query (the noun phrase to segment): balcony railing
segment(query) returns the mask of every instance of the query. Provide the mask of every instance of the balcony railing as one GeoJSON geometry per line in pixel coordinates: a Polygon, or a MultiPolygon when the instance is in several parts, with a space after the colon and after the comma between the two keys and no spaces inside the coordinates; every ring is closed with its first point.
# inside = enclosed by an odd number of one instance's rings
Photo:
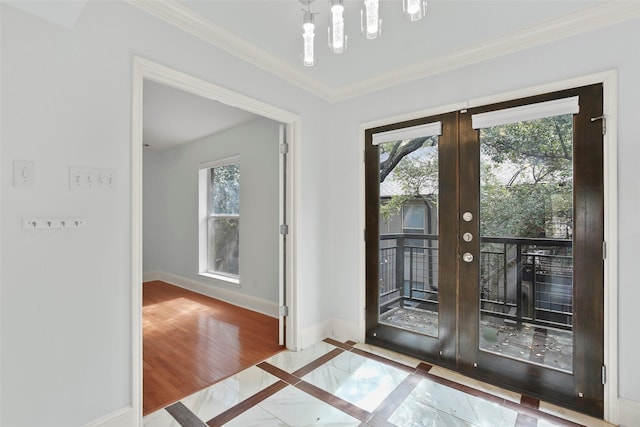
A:
{"type": "MultiPolygon", "coordinates": [[[[520,325],[524,323],[570,330],[572,326],[573,300],[573,270],[572,241],[563,239],[482,237],[481,244],[479,285],[480,309],[483,317],[492,317],[520,325]]],[[[380,307],[382,312],[395,303],[410,303],[434,311],[438,311],[438,236],[423,234],[388,234],[380,236],[380,307]]]]}

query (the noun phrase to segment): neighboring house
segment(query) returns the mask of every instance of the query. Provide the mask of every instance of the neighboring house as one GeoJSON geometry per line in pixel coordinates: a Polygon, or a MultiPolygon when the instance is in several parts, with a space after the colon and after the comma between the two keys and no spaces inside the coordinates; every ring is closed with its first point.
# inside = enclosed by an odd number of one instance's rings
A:
{"type": "MultiPolygon", "coordinates": [[[[380,273],[381,281],[381,310],[398,301],[410,300],[422,302],[437,300],[438,280],[438,208],[435,202],[437,195],[425,194],[407,199],[385,218],[381,215],[379,228],[381,256],[380,273]],[[396,257],[396,253],[403,253],[402,258],[396,257]],[[399,277],[404,277],[401,282],[399,277]]],[[[380,185],[380,203],[381,207],[389,203],[394,196],[405,196],[392,171],[380,185]]],[[[436,306],[427,303],[428,308],[437,310],[436,306]]]]}
{"type": "MultiPolygon", "coordinates": [[[[433,195],[424,195],[405,201],[400,209],[397,213],[390,216],[387,220],[381,217],[380,226],[380,234],[437,234],[438,217],[437,219],[438,207],[428,200],[433,198],[433,195]]],[[[380,184],[380,203],[384,204],[389,202],[393,196],[400,196],[404,194],[397,182],[393,180],[393,176],[391,174],[387,179],[380,184]]]]}

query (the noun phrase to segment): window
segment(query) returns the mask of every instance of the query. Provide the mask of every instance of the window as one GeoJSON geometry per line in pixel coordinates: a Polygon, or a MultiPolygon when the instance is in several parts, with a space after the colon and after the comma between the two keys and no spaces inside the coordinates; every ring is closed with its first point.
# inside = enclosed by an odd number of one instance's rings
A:
{"type": "Polygon", "coordinates": [[[235,157],[207,163],[201,166],[200,173],[200,210],[201,214],[200,231],[200,274],[235,283],[239,283],[239,248],[240,226],[240,172],[239,157],[235,157]]]}
{"type": "MultiPolygon", "coordinates": [[[[418,234],[420,235],[425,234],[425,203],[417,204],[406,203],[402,206],[403,222],[403,234],[418,234]]],[[[412,246],[423,247],[425,246],[425,242],[423,238],[416,239],[405,239],[405,246],[412,246]]]]}

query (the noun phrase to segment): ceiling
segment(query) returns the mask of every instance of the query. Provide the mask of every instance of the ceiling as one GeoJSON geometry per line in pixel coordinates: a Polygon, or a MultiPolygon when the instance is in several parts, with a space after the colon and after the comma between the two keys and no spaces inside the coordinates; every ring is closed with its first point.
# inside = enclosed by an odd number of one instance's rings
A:
{"type": "MultiPolygon", "coordinates": [[[[580,0],[429,0],[426,17],[416,23],[403,20],[401,0],[379,0],[383,32],[376,40],[366,40],[360,33],[360,18],[361,0],[344,0],[345,31],[348,38],[348,48],[344,54],[332,54],[327,46],[327,30],[330,16],[328,0],[316,0],[311,3],[311,10],[315,13],[316,33],[315,47],[316,63],[312,68],[301,65],[303,4],[296,0],[189,0],[149,1],[141,0],[134,3],[144,10],[203,39],[224,50],[285,79],[329,101],[336,101],[429,75],[445,71],[618,22],[640,15],[640,1],[580,0]]],[[[169,122],[145,109],[145,120],[153,121],[154,132],[161,131],[160,126],[169,122]]],[[[217,121],[232,116],[234,112],[221,110],[222,105],[208,106],[217,109],[218,119],[212,121],[211,126],[217,128],[223,126],[217,121]]],[[[150,92],[149,97],[157,98],[160,105],[171,95],[167,89],[162,94],[150,92]]],[[[228,120],[231,125],[247,120],[246,116],[240,115],[228,120]]],[[[191,110],[185,105],[174,110],[173,117],[191,110]]],[[[170,128],[162,131],[165,138],[169,138],[170,128]]],[[[145,131],[145,140],[153,131],[145,131]]],[[[193,100],[193,108],[201,103],[193,100]]],[[[145,89],[145,108],[147,104],[147,93],[145,89]]],[[[174,120],[170,127],[178,126],[174,120]]]]}
{"type": "Polygon", "coordinates": [[[254,120],[258,117],[254,114],[168,86],[153,81],[145,80],[143,91],[143,142],[148,150],[158,151],[172,148],[180,144],[190,142],[254,120]]]}
{"type": "Polygon", "coordinates": [[[383,26],[382,37],[369,41],[360,34],[360,18],[361,0],[344,0],[345,31],[348,36],[348,48],[344,54],[333,54],[327,47],[327,31],[330,17],[328,0],[317,0],[311,3],[311,10],[315,13],[316,33],[315,45],[317,64],[309,69],[299,63],[302,49],[302,4],[297,0],[178,0],[179,5],[200,18],[241,38],[280,61],[302,72],[329,88],[334,90],[425,61],[487,41],[502,37],[521,29],[588,8],[601,2],[588,0],[554,1],[492,0],[474,1],[450,0],[429,0],[427,15],[421,21],[409,22],[402,18],[402,0],[380,0],[380,14],[383,26]]]}
{"type": "MultiPolygon", "coordinates": [[[[407,22],[402,17],[401,0],[379,0],[383,31],[379,39],[367,40],[360,34],[360,0],[345,0],[345,29],[348,39],[348,51],[339,55],[331,53],[327,46],[328,0],[316,0],[311,3],[311,9],[316,14],[316,66],[304,67],[299,59],[302,49],[302,4],[297,0],[130,0],[131,4],[238,57],[286,80],[330,102],[334,102],[510,53],[640,16],[640,0],[429,0],[426,18],[416,22],[407,22]]],[[[255,115],[149,81],[144,90],[144,141],[154,149],[163,149],[232,127],[256,118],[255,115]]],[[[3,0],[9,4],[71,29],[88,0],[68,2],[37,1],[29,2],[3,0]]]]}
{"type": "Polygon", "coordinates": [[[609,25],[640,16],[640,0],[429,0],[427,15],[421,21],[410,22],[403,20],[401,0],[379,0],[383,31],[379,39],[367,40],[360,33],[360,16],[361,0],[344,0],[345,31],[348,37],[348,50],[342,54],[332,54],[327,47],[327,31],[329,19],[329,1],[318,0],[311,2],[311,10],[316,14],[316,65],[307,68],[301,65],[303,4],[296,0],[135,0],[134,5],[193,34],[228,52],[283,78],[329,101],[338,101],[379,89],[406,82],[609,25]]]}

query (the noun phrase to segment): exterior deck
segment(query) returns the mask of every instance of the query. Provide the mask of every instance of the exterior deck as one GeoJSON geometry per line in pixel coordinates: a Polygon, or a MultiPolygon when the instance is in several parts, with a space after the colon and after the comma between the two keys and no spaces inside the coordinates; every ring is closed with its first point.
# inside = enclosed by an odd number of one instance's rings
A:
{"type": "MultiPolygon", "coordinates": [[[[482,237],[481,247],[478,297],[480,298],[480,349],[571,372],[573,352],[572,318],[573,314],[573,270],[572,241],[568,239],[482,237]]],[[[438,235],[389,234],[380,236],[380,322],[432,336],[438,335],[438,235]]]]}

